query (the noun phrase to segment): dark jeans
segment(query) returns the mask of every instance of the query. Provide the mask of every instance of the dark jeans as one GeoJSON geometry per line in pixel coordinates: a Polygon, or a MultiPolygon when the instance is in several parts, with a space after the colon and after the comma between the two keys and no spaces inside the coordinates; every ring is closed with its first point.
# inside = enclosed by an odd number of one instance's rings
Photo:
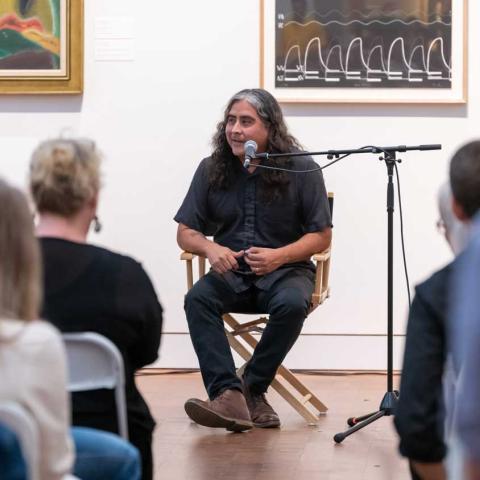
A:
{"type": "Polygon", "coordinates": [[[25,462],[22,453],[20,444],[14,432],[0,423],[0,478],[3,480],[23,480],[27,479],[27,471],[25,462]]]}
{"type": "Polygon", "coordinates": [[[110,433],[88,428],[78,427],[73,427],[71,430],[76,452],[76,456],[73,471],[74,475],[84,480],[100,480],[104,479],[127,480],[140,480],[141,470],[141,462],[138,450],[129,443],[118,436],[110,433]]]}
{"type": "Polygon", "coordinates": [[[191,339],[198,358],[204,383],[210,399],[214,398],[225,389],[241,389],[241,383],[237,376],[232,354],[224,329],[222,314],[231,312],[244,313],[269,313],[269,319],[261,338],[245,370],[245,379],[251,390],[257,393],[265,393],[280,365],[298,337],[307,314],[314,285],[314,276],[312,272],[292,270],[289,274],[280,279],[267,291],[262,291],[253,285],[246,291],[237,293],[224,281],[221,275],[210,272],[199,280],[187,294],[185,298],[185,308],[191,339]]]}
{"type": "MultiPolygon", "coordinates": [[[[136,448],[116,435],[92,429],[80,427],[72,427],[71,432],[75,448],[75,462],[73,470],[74,475],[84,480],[102,480],[106,479],[125,480],[139,480],[141,471],[140,456],[136,448]]],[[[0,425],[0,480],[25,480],[29,477],[26,466],[17,437],[12,431],[0,425]]]]}
{"type": "MultiPolygon", "coordinates": [[[[143,428],[130,421],[128,422],[129,440],[132,445],[137,448],[141,456],[142,474],[141,476],[142,480],[153,480],[153,474],[152,437],[152,433],[149,429],[143,428]]],[[[76,426],[82,426],[118,434],[118,429],[116,421],[112,422],[112,416],[101,413],[85,412],[76,412],[74,409],[73,414],[72,423],[76,426]]]]}

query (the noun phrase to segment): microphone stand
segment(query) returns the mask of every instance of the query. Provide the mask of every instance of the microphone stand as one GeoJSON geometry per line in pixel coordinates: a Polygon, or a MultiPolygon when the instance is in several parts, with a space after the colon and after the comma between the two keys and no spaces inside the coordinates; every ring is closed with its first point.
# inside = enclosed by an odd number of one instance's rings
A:
{"type": "Polygon", "coordinates": [[[335,434],[333,439],[337,443],[341,443],[346,437],[363,428],[384,416],[394,415],[399,396],[399,390],[393,390],[393,223],[394,201],[394,186],[393,179],[396,163],[400,163],[402,159],[397,159],[397,152],[404,152],[414,150],[436,150],[441,149],[441,144],[429,145],[385,147],[371,146],[355,150],[332,150],[321,152],[299,152],[283,154],[257,154],[258,158],[270,158],[291,156],[320,155],[327,155],[330,159],[344,155],[360,153],[382,153],[380,160],[385,161],[388,176],[387,191],[387,216],[388,220],[387,235],[388,240],[387,275],[388,282],[387,287],[387,391],[384,395],[378,410],[358,417],[350,417],[347,421],[350,428],[343,432],[335,434]]]}

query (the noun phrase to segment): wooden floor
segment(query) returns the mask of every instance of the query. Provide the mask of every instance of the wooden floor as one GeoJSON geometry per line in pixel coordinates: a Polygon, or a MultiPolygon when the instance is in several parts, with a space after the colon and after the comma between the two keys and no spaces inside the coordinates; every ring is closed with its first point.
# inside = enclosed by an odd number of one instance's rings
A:
{"type": "Polygon", "coordinates": [[[274,392],[268,395],[270,402],[279,414],[282,422],[282,428],[273,430],[256,429],[240,434],[229,433],[224,430],[201,427],[191,422],[183,411],[184,401],[191,397],[206,398],[199,373],[176,374],[142,375],[137,378],[137,382],[148,403],[157,422],[154,443],[154,451],[156,479],[169,480],[288,480],[409,480],[406,462],[397,454],[397,439],[393,428],[392,417],[384,417],[344,440],[343,444],[337,445],[332,440],[333,435],[346,427],[346,419],[350,416],[376,411],[386,389],[386,380],[384,375],[344,375],[340,376],[304,375],[299,376],[320,398],[329,407],[329,411],[316,427],[307,426],[303,419],[274,392]]]}

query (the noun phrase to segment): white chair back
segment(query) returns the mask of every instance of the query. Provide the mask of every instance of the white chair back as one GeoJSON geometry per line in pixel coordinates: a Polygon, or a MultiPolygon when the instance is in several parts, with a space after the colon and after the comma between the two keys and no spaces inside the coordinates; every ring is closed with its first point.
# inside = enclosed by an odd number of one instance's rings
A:
{"type": "Polygon", "coordinates": [[[20,444],[23,456],[27,467],[29,480],[37,480],[39,477],[39,438],[38,429],[35,421],[27,410],[20,405],[12,402],[0,403],[0,422],[11,430],[16,436],[20,444]]]}
{"type": "Polygon", "coordinates": [[[128,429],[125,390],[125,377],[123,359],[117,347],[107,338],[97,333],[89,332],[80,333],[66,333],[62,335],[66,348],[68,369],[69,373],[68,388],[70,392],[76,392],[94,390],[103,388],[114,389],[117,412],[118,427],[120,436],[128,441],[128,429]]]}

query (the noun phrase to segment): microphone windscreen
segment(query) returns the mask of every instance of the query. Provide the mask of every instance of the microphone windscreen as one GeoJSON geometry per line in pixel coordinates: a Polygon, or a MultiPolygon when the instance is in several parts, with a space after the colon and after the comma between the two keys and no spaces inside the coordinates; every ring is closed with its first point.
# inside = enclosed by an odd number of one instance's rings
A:
{"type": "Polygon", "coordinates": [[[249,140],[245,142],[244,147],[245,157],[251,158],[255,158],[256,156],[256,152],[258,147],[256,142],[253,140],[249,140]]]}

